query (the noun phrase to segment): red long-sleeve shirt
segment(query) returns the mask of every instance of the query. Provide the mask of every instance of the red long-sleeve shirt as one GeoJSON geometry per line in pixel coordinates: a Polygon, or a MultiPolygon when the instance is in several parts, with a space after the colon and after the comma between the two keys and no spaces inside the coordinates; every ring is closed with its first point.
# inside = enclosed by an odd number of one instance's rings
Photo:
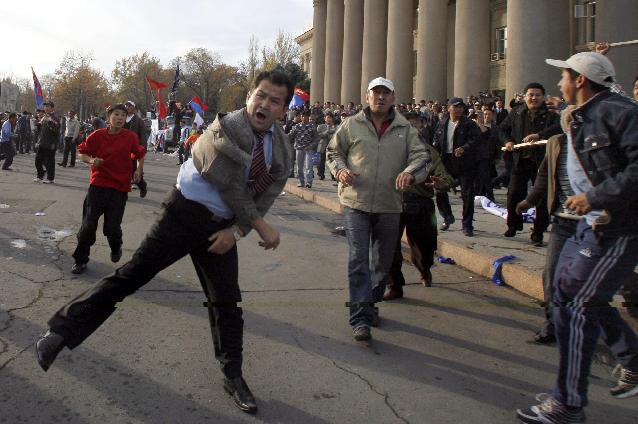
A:
{"type": "Polygon", "coordinates": [[[110,134],[106,128],[93,131],[85,141],[78,146],[78,152],[103,159],[103,163],[98,167],[91,166],[90,184],[101,187],[112,188],[122,192],[131,192],[131,159],[140,159],[144,157],[146,151],[139,143],[137,135],[133,132],[122,128],[118,134],[110,134]]]}

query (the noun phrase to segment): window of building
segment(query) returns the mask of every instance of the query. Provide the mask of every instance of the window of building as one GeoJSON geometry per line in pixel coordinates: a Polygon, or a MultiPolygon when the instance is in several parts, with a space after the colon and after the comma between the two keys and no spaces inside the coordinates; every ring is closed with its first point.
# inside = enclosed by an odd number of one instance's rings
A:
{"type": "Polygon", "coordinates": [[[491,56],[491,61],[496,61],[505,59],[506,55],[507,47],[507,27],[500,27],[495,29],[495,33],[494,44],[491,56]]]}
{"type": "Polygon", "coordinates": [[[578,39],[577,37],[578,44],[582,45],[594,42],[596,38],[595,29],[596,7],[596,1],[583,1],[579,4],[575,5],[574,16],[577,20],[578,39]]]}

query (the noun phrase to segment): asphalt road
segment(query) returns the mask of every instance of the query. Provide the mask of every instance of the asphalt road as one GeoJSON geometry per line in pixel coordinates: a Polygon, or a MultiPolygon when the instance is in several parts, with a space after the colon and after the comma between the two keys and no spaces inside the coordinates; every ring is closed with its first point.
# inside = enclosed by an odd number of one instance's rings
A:
{"type": "MultiPolygon", "coordinates": [[[[434,287],[421,287],[413,267],[404,267],[409,284],[404,300],[381,304],[381,327],[373,330],[374,340],[368,344],[354,342],[347,322],[346,239],[330,233],[341,217],[291,196],[281,195],[267,218],[282,233],[282,244],[276,251],[263,252],[254,234],[240,242],[240,274],[245,322],[245,357],[244,374],[259,403],[260,411],[254,418],[238,411],[221,387],[221,373],[214,359],[203,294],[188,257],[171,266],[119,306],[118,311],[93,335],[75,351],[64,350],[47,374],[34,362],[33,345],[53,311],[113,270],[106,240],[99,232],[87,273],[79,277],[70,273],[76,232],[81,220],[82,203],[88,184],[88,167],[57,168],[56,185],[32,183],[34,155],[19,155],[14,162],[15,172],[0,172],[0,423],[197,423],[202,422],[333,423],[514,423],[514,409],[534,403],[534,394],[551,390],[556,375],[557,349],[528,343],[542,321],[542,312],[534,302],[511,289],[499,287],[453,265],[438,265],[433,268],[434,287]]],[[[175,157],[149,154],[145,168],[150,194],[141,200],[136,190],[130,194],[124,219],[124,261],[128,260],[156,217],[161,201],[178,174],[175,157]]],[[[606,391],[614,383],[608,368],[595,363],[590,388],[591,406],[587,411],[589,423],[638,423],[638,402],[613,400],[606,391]]]]}

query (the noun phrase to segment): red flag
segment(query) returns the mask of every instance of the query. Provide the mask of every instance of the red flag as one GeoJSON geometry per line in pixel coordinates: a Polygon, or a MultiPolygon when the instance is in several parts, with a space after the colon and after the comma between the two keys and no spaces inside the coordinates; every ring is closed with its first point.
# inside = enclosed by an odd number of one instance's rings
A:
{"type": "Polygon", "coordinates": [[[294,93],[296,95],[300,97],[304,102],[308,102],[310,99],[310,94],[305,91],[299,88],[295,88],[294,93]]]}
{"type": "Polygon", "coordinates": [[[161,82],[154,80],[149,77],[146,77],[148,83],[151,90],[159,90],[163,88],[167,88],[168,86],[165,84],[161,82]]]}
{"type": "Polygon", "coordinates": [[[160,119],[165,119],[167,115],[167,109],[166,104],[163,100],[159,88],[157,91],[157,96],[159,104],[159,115],[160,119]]]}
{"type": "Polygon", "coordinates": [[[209,107],[200,100],[199,97],[195,96],[194,98],[193,96],[192,102],[195,103],[201,107],[203,111],[206,111],[209,107]]]}

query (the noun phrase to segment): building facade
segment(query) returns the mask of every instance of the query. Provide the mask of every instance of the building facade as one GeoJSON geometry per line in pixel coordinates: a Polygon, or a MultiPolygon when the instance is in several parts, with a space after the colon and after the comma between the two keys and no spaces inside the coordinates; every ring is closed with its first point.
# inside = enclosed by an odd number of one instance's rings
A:
{"type": "Polygon", "coordinates": [[[16,85],[6,80],[0,82],[0,112],[13,112],[17,111],[17,105],[19,93],[19,87],[16,85]]]}
{"type": "MultiPolygon", "coordinates": [[[[595,41],[621,42],[638,39],[638,0],[342,0],[313,0],[313,28],[296,38],[301,48],[301,66],[311,74],[311,102],[364,102],[367,83],[376,76],[385,76],[395,82],[397,102],[403,103],[422,100],[442,100],[454,96],[464,97],[490,91],[504,97],[508,101],[528,83],[534,81],[542,83],[549,93],[558,94],[557,82],[560,76],[557,70],[545,64],[546,57],[563,59],[576,52],[593,49],[595,41]]],[[[638,73],[638,45],[613,48],[609,55],[616,67],[618,80],[627,91],[638,73]]]]}

